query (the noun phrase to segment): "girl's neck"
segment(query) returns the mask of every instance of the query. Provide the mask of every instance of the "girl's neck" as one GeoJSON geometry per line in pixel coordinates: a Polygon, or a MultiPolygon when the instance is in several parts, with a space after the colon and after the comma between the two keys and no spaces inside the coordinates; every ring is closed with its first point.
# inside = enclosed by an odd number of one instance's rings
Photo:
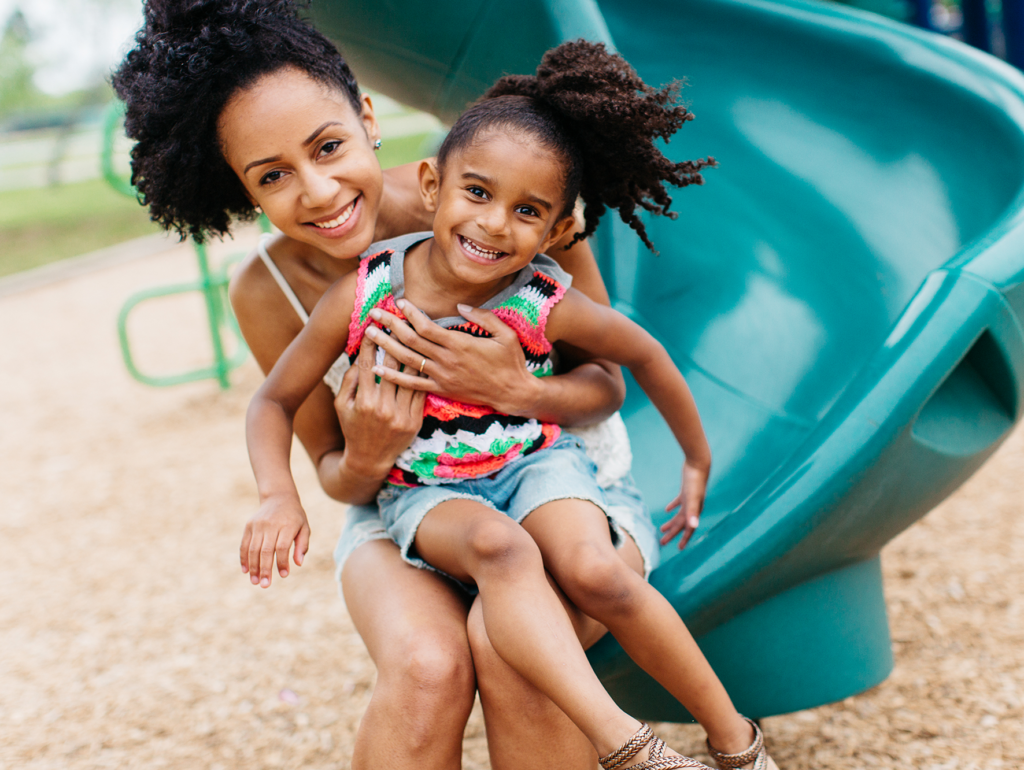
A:
{"type": "Polygon", "coordinates": [[[447,269],[443,258],[438,256],[432,257],[436,242],[431,238],[417,245],[407,252],[404,260],[405,296],[415,305],[430,317],[435,319],[460,315],[456,305],[461,304],[479,307],[511,285],[519,271],[484,284],[470,283],[461,280],[447,269]]]}

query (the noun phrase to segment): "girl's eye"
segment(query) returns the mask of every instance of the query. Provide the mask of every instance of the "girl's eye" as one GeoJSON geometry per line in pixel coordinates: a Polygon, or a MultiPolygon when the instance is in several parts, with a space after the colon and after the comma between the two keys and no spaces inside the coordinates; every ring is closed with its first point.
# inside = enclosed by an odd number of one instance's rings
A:
{"type": "Polygon", "coordinates": [[[523,215],[528,216],[537,216],[538,212],[533,208],[529,206],[524,205],[516,207],[516,212],[523,215]]]}
{"type": "Polygon", "coordinates": [[[280,179],[283,175],[281,171],[277,170],[273,170],[264,175],[260,180],[259,184],[262,186],[272,184],[280,179]]]}
{"type": "Polygon", "coordinates": [[[327,142],[326,142],[321,146],[319,154],[322,156],[328,155],[334,152],[342,143],[340,140],[332,140],[327,142]]]}
{"type": "Polygon", "coordinates": [[[473,196],[483,198],[487,198],[487,194],[486,191],[479,187],[475,186],[471,186],[466,188],[469,193],[473,196]]]}

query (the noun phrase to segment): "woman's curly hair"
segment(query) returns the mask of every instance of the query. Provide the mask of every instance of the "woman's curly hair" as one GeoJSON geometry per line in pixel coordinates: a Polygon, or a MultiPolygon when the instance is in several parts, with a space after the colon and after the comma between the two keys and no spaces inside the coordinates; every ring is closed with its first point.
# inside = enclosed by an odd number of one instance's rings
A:
{"type": "Polygon", "coordinates": [[[481,131],[494,128],[528,132],[565,160],[565,215],[570,212],[579,196],[585,205],[585,228],[572,240],[572,244],[592,234],[605,210],[612,207],[638,234],[648,248],[655,251],[635,208],[675,218],[665,183],[680,187],[704,183],[700,170],[716,164],[713,158],[675,163],[664,156],[655,143],[655,138],[667,139],[694,116],[686,108],[675,103],[679,88],[677,81],[657,90],[644,83],[624,58],[607,50],[603,44],[581,40],[562,44],[546,53],[535,75],[504,76],[459,118],[437,154],[441,170],[450,154],[470,144],[481,131]]]}
{"type": "Polygon", "coordinates": [[[226,235],[233,216],[250,220],[256,213],[241,183],[224,158],[217,132],[218,117],[231,97],[261,77],[289,66],[298,68],[318,82],[343,91],[358,115],[362,112],[357,81],[335,46],[300,17],[298,5],[291,0],[149,0],[145,5],[145,24],[136,36],[136,44],[112,77],[113,88],[126,105],[125,131],[136,143],[132,151],[132,181],[155,222],[201,241],[209,234],[226,235]]]}

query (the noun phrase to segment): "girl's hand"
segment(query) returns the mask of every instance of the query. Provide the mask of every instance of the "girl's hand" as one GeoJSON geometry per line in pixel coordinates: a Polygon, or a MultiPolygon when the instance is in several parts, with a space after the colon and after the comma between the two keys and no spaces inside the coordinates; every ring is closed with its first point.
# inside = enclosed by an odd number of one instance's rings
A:
{"type": "Polygon", "coordinates": [[[680,507],[679,512],[660,527],[663,537],[660,545],[665,545],[679,533],[684,532],[679,542],[679,549],[683,549],[698,526],[705,498],[709,469],[697,467],[686,461],[682,471],[682,484],[680,494],[665,507],[666,512],[680,507]]]}
{"type": "MultiPolygon", "coordinates": [[[[408,447],[421,427],[426,393],[421,390],[399,387],[384,377],[378,383],[374,374],[377,346],[367,333],[362,340],[356,364],[346,372],[334,403],[345,440],[346,454],[351,458],[358,458],[366,475],[383,478],[393,465],[398,455],[408,447]]],[[[419,375],[406,375],[398,372],[398,362],[389,353],[383,361],[383,371],[421,382],[419,375]]],[[[387,335],[377,334],[378,339],[387,335]]]]}
{"type": "Polygon", "coordinates": [[[460,305],[461,314],[490,333],[489,339],[442,328],[407,300],[399,300],[399,305],[408,322],[379,309],[371,310],[371,316],[392,332],[388,335],[375,329],[374,341],[406,367],[404,373],[396,368],[373,370],[383,379],[406,388],[442,394],[454,400],[475,404],[486,404],[500,412],[516,415],[528,412],[538,393],[538,378],[529,374],[516,333],[489,311],[460,305]]]}
{"type": "Polygon", "coordinates": [[[275,553],[279,574],[283,578],[289,575],[288,563],[289,552],[294,542],[294,563],[300,567],[308,550],[310,531],[305,513],[296,497],[289,495],[269,497],[264,501],[259,510],[245,526],[240,548],[240,559],[243,572],[247,572],[253,584],[267,589],[271,583],[275,553]]]}

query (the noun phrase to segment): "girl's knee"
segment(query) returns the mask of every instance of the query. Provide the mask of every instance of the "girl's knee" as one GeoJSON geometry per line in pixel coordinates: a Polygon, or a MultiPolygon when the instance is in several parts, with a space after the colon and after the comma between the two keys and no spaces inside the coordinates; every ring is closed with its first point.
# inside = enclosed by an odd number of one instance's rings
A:
{"type": "Polygon", "coordinates": [[[568,598],[589,616],[598,617],[609,612],[617,613],[629,610],[633,603],[635,591],[635,581],[640,578],[618,555],[612,548],[590,543],[581,543],[569,552],[566,566],[558,570],[558,583],[568,598]]]}
{"type": "Polygon", "coordinates": [[[481,565],[499,567],[504,570],[526,569],[542,564],[539,550],[530,535],[517,523],[505,517],[492,516],[480,519],[471,525],[467,534],[467,546],[475,561],[481,565]]]}

